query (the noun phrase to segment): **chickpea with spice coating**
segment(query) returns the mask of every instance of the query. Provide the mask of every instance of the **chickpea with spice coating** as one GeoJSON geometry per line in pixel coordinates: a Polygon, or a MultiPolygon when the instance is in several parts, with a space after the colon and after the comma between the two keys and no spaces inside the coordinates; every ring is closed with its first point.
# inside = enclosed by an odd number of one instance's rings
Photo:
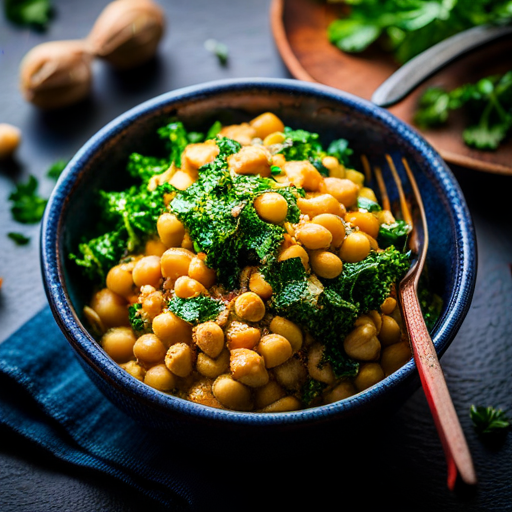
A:
{"type": "Polygon", "coordinates": [[[264,316],[266,311],[265,306],[261,298],[255,292],[245,292],[236,299],[235,304],[235,313],[242,319],[251,322],[259,322],[264,316]]]}
{"type": "Polygon", "coordinates": [[[174,343],[168,350],[165,356],[165,366],[175,375],[182,377],[187,377],[192,372],[194,359],[194,355],[190,346],[185,343],[174,343]]]}
{"type": "Polygon", "coordinates": [[[284,222],[288,213],[288,204],[285,198],[280,194],[276,192],[267,192],[262,194],[255,199],[253,204],[259,217],[266,222],[277,224],[284,222]]]}
{"type": "Polygon", "coordinates": [[[233,378],[238,381],[250,387],[261,387],[268,383],[269,377],[267,370],[265,366],[265,362],[262,356],[256,352],[250,349],[240,348],[231,351],[230,360],[230,370],[233,378]]]}
{"type": "Polygon", "coordinates": [[[227,372],[229,368],[230,358],[230,354],[229,350],[225,348],[221,352],[216,358],[209,357],[209,356],[202,352],[198,353],[196,363],[196,370],[202,375],[209,378],[216,378],[220,375],[227,372]]]}
{"type": "Polygon", "coordinates": [[[232,321],[226,331],[226,336],[229,348],[231,350],[239,348],[245,348],[252,349],[258,344],[261,338],[261,330],[255,327],[250,327],[246,324],[238,321],[232,321]]]}
{"type": "Polygon", "coordinates": [[[319,343],[315,343],[309,347],[307,358],[307,367],[310,377],[320,382],[327,384],[332,384],[335,380],[335,376],[331,366],[329,363],[323,361],[323,355],[325,347],[319,343]]]}
{"type": "Polygon", "coordinates": [[[272,174],[270,170],[272,159],[270,154],[266,148],[262,146],[244,146],[239,152],[229,156],[227,160],[229,171],[237,174],[248,175],[259,175],[262,177],[268,177],[272,174]]]}
{"type": "Polygon", "coordinates": [[[252,410],[253,406],[250,388],[232,378],[231,374],[224,374],[217,377],[212,386],[212,390],[215,397],[221,404],[230,409],[241,411],[247,411],[252,410]]]}
{"type": "Polygon", "coordinates": [[[212,321],[208,321],[200,324],[193,329],[193,337],[196,344],[200,349],[210,357],[215,358],[220,354],[224,347],[225,339],[224,332],[219,325],[212,321]]]}

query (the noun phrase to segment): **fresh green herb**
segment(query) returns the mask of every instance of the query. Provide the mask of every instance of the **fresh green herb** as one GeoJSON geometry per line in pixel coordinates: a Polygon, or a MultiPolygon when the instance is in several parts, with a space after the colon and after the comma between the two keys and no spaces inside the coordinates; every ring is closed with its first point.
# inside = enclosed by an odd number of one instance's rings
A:
{"type": "Polygon", "coordinates": [[[233,175],[229,172],[226,161],[228,156],[239,151],[240,144],[228,138],[216,138],[220,153],[215,160],[203,167],[197,181],[184,191],[178,191],[170,206],[171,211],[183,222],[195,244],[196,249],[207,254],[206,264],[217,271],[219,281],[231,289],[236,287],[241,266],[251,261],[258,262],[274,255],[283,239],[285,230],[282,226],[264,222],[256,213],[252,204],[256,197],[269,190],[279,193],[288,201],[288,221],[297,223],[300,215],[296,202],[299,194],[295,188],[281,186],[272,179],[255,176],[233,175]]]}
{"type": "Polygon", "coordinates": [[[179,121],[171,121],[170,123],[158,130],[159,137],[167,142],[167,148],[170,152],[170,157],[169,161],[174,163],[177,167],[181,167],[181,156],[184,149],[190,143],[204,141],[204,135],[198,132],[192,132],[188,133],[183,124],[179,121]]]}
{"type": "Polygon", "coordinates": [[[53,11],[50,0],[4,0],[4,10],[7,18],[14,23],[24,26],[31,25],[39,29],[45,29],[51,18],[53,11]]]}
{"type": "Polygon", "coordinates": [[[223,43],[219,42],[214,39],[207,39],[204,44],[205,48],[212,53],[217,56],[220,64],[224,66],[226,65],[228,61],[229,51],[228,47],[223,43]]]}
{"type": "Polygon", "coordinates": [[[344,0],[350,7],[348,15],[332,22],[328,28],[328,39],[344,52],[359,52],[378,41],[384,50],[393,52],[398,62],[403,63],[435,44],[461,31],[477,25],[493,23],[505,23],[511,20],[512,14],[509,3],[502,0],[476,0],[472,1],[462,0],[456,1],[448,0],[344,0]]]}
{"type": "Polygon", "coordinates": [[[326,387],[326,384],[311,378],[308,378],[304,384],[301,391],[301,399],[302,403],[306,406],[310,406],[313,401],[321,394],[326,387]]]}
{"type": "Polygon", "coordinates": [[[29,238],[24,235],[20,233],[14,232],[10,232],[6,235],[11,239],[18,245],[25,245],[29,243],[30,242],[30,238],[29,238]]]}
{"type": "Polygon", "coordinates": [[[512,70],[502,75],[491,76],[480,80],[474,84],[466,84],[449,92],[439,87],[427,89],[419,101],[419,107],[415,116],[415,121],[421,128],[430,128],[445,124],[448,120],[450,111],[463,108],[467,114],[469,126],[463,131],[463,140],[468,146],[483,150],[496,150],[499,145],[509,134],[512,128],[512,70]]]}
{"type": "Polygon", "coordinates": [[[214,122],[214,123],[210,128],[207,133],[204,140],[208,140],[215,139],[220,132],[222,128],[222,123],[218,120],[214,122]]]}
{"type": "Polygon", "coordinates": [[[491,406],[487,407],[471,405],[470,414],[474,427],[478,434],[489,434],[498,432],[508,428],[510,425],[510,421],[503,411],[500,409],[496,409],[491,406]]]}
{"type": "Polygon", "coordinates": [[[411,230],[411,228],[404,220],[397,220],[391,224],[382,224],[380,227],[378,237],[377,239],[380,247],[385,248],[392,246],[399,247],[405,247],[407,237],[411,230]]]}
{"type": "Polygon", "coordinates": [[[353,150],[349,147],[347,139],[337,139],[330,143],[327,149],[327,153],[329,156],[333,156],[337,158],[340,163],[346,166],[349,165],[349,159],[353,152],[353,150]]]}
{"type": "MultiPolygon", "coordinates": [[[[128,173],[135,178],[140,178],[143,183],[147,183],[153,176],[165,172],[170,166],[170,160],[165,158],[157,158],[148,156],[144,156],[138,153],[132,153],[129,157],[127,168],[128,173]]],[[[181,152],[180,157],[181,159],[181,152]]]]}
{"type": "Polygon", "coordinates": [[[40,222],[48,200],[37,195],[38,181],[32,174],[26,183],[18,183],[14,191],[9,196],[9,200],[13,202],[11,209],[12,215],[16,221],[27,224],[40,222]]]}
{"type": "Polygon", "coordinates": [[[151,322],[143,317],[142,312],[142,303],[136,303],[128,306],[129,321],[132,328],[139,336],[146,333],[152,333],[151,322]]]}
{"type": "Polygon", "coordinates": [[[277,152],[284,155],[287,161],[298,160],[320,160],[326,155],[319,140],[319,135],[302,129],[294,130],[289,127],[285,127],[285,139],[280,150],[277,152]]]}
{"type": "Polygon", "coordinates": [[[208,296],[200,295],[201,296],[190,298],[185,298],[173,297],[168,304],[169,310],[185,321],[194,325],[216,319],[221,312],[225,309],[224,303],[219,300],[214,299],[208,296]]]}
{"type": "Polygon", "coordinates": [[[60,159],[62,160],[58,160],[53,164],[51,165],[47,172],[47,177],[56,180],[58,179],[68,163],[68,160],[66,160],[60,159]]]}
{"type": "Polygon", "coordinates": [[[278,175],[282,174],[282,169],[278,166],[271,166],[271,173],[274,177],[274,175],[278,175]]]}
{"type": "Polygon", "coordinates": [[[371,200],[367,198],[360,196],[357,200],[357,205],[359,209],[364,209],[368,211],[369,212],[381,211],[382,209],[380,205],[378,203],[371,200]]]}

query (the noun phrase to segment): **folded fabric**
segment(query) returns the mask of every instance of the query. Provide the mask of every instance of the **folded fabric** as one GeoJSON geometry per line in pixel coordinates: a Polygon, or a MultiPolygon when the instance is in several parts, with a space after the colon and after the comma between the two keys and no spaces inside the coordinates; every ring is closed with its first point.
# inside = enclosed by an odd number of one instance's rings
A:
{"type": "Polygon", "coordinates": [[[59,458],[77,465],[92,468],[115,477],[175,511],[188,510],[204,510],[206,505],[202,502],[209,493],[209,480],[198,478],[197,458],[191,456],[189,443],[184,439],[174,439],[171,431],[165,440],[149,432],[110,403],[91,382],[79,364],[72,350],[54,320],[47,306],[0,346],[0,422],[51,452],[59,458]],[[26,340],[37,340],[29,345],[26,340]]]}

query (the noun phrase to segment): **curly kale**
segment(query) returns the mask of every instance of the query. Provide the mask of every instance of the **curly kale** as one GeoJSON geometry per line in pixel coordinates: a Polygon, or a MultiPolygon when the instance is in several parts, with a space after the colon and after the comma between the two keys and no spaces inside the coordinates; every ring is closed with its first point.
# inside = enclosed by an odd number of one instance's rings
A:
{"type": "Polygon", "coordinates": [[[153,332],[150,321],[142,316],[142,303],[136,303],[128,306],[129,320],[130,324],[132,328],[137,335],[140,335],[153,332]]]}
{"type": "Polygon", "coordinates": [[[138,153],[132,153],[129,157],[127,168],[128,173],[135,178],[139,178],[143,183],[147,183],[153,176],[163,173],[170,167],[171,163],[169,159],[152,157],[150,156],[145,156],[138,153]]]}
{"type": "Polygon", "coordinates": [[[380,226],[377,240],[381,248],[387,248],[391,246],[400,247],[405,247],[408,235],[411,231],[412,228],[404,221],[400,219],[391,224],[383,224],[380,226]]]}
{"type": "Polygon", "coordinates": [[[221,312],[226,308],[222,301],[207,296],[201,295],[200,296],[191,298],[180,298],[175,296],[169,301],[168,306],[169,310],[185,321],[194,325],[216,319],[221,312]]]}
{"type": "Polygon", "coordinates": [[[298,222],[300,212],[296,203],[299,192],[293,187],[283,187],[272,179],[255,176],[233,175],[228,171],[227,158],[241,149],[239,142],[226,138],[218,138],[219,155],[214,161],[202,167],[198,180],[184,191],[178,191],[169,208],[184,224],[194,242],[196,251],[206,253],[208,266],[217,270],[219,281],[231,289],[236,287],[240,269],[248,262],[258,262],[274,255],[283,239],[285,231],[282,226],[265,222],[256,213],[252,204],[255,198],[267,191],[279,192],[288,202],[288,222],[298,222]]]}

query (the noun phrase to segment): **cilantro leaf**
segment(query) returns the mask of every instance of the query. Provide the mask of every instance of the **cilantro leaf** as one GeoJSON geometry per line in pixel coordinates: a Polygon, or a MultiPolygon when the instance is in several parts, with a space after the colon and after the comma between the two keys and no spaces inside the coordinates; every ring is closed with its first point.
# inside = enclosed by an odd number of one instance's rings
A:
{"type": "Polygon", "coordinates": [[[40,29],[45,29],[52,16],[53,11],[50,0],[5,0],[4,7],[6,17],[11,21],[19,25],[32,25],[40,29]]]}
{"type": "Polygon", "coordinates": [[[510,421],[503,411],[500,409],[496,409],[491,406],[487,407],[471,405],[470,414],[474,427],[478,434],[490,434],[508,428],[510,425],[510,421]]]}
{"type": "Polygon", "coordinates": [[[18,183],[14,191],[10,194],[8,199],[13,202],[11,209],[13,217],[17,222],[29,224],[39,222],[43,215],[48,200],[37,195],[38,181],[32,174],[26,183],[18,183]]]}
{"type": "Polygon", "coordinates": [[[24,235],[20,233],[14,232],[10,232],[6,235],[11,239],[18,245],[25,245],[29,243],[30,242],[30,238],[29,238],[24,235]]]}

